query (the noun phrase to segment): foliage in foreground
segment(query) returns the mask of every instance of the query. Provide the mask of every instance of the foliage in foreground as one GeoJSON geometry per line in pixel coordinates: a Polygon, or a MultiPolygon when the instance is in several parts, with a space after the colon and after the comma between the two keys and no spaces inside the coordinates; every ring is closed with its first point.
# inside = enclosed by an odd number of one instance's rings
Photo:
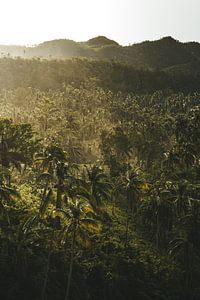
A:
{"type": "Polygon", "coordinates": [[[199,164],[200,126],[199,94],[185,95],[159,92],[142,96],[105,91],[90,82],[79,87],[64,86],[62,91],[53,91],[43,92],[29,88],[1,91],[2,116],[12,117],[13,121],[6,118],[0,119],[0,286],[0,298],[5,299],[122,299],[199,299],[200,228],[200,168],[199,164]]]}

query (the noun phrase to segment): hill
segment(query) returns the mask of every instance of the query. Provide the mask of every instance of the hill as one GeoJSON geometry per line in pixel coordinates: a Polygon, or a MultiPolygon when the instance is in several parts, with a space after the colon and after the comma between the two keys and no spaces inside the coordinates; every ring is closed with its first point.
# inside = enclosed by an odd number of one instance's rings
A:
{"type": "Polygon", "coordinates": [[[136,68],[153,69],[160,69],[171,67],[175,65],[179,65],[191,63],[196,63],[200,58],[200,44],[195,42],[182,43],[170,37],[165,37],[156,41],[147,41],[129,46],[120,46],[118,43],[103,36],[98,36],[100,37],[93,38],[85,42],[77,42],[70,40],[64,39],[49,41],[40,44],[32,47],[14,46],[7,46],[1,45],[0,48],[1,57],[15,57],[30,58],[37,57],[49,59],[63,59],[75,57],[84,58],[88,58],[98,60],[113,60],[124,64],[128,64],[136,68]]]}
{"type": "Polygon", "coordinates": [[[179,91],[188,93],[189,92],[199,91],[200,87],[200,76],[199,72],[200,68],[200,64],[184,64],[175,66],[161,70],[149,70],[135,69],[134,67],[114,62],[83,59],[77,58],[65,60],[59,60],[23,59],[19,58],[15,59],[9,58],[0,59],[0,89],[11,89],[19,87],[28,87],[37,88],[41,90],[56,89],[61,89],[64,84],[72,84],[78,87],[82,83],[92,79],[94,81],[101,87],[116,92],[120,91],[123,92],[145,93],[154,92],[158,90],[168,90],[179,91]],[[184,72],[186,68],[189,72],[184,72]]]}
{"type": "Polygon", "coordinates": [[[153,300],[200,300],[200,294],[200,122],[200,68],[198,43],[183,44],[169,37],[153,42],[145,42],[127,47],[123,47],[105,37],[98,37],[79,44],[71,40],[57,40],[46,42],[34,47],[3,46],[0,62],[0,255],[0,299],[7,300],[62,300],[153,300]],[[22,57],[13,58],[14,53],[22,57]]]}

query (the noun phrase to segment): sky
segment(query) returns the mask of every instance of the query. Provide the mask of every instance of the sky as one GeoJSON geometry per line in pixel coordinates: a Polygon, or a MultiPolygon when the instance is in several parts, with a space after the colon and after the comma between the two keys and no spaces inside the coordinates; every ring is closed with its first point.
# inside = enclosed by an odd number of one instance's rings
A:
{"type": "Polygon", "coordinates": [[[85,41],[96,36],[103,35],[115,40],[122,45],[126,45],[147,40],[154,40],[166,36],[172,36],[181,41],[200,41],[200,0],[0,0],[0,44],[33,45],[50,40],[63,38],[72,39],[76,41],[85,41]]]}

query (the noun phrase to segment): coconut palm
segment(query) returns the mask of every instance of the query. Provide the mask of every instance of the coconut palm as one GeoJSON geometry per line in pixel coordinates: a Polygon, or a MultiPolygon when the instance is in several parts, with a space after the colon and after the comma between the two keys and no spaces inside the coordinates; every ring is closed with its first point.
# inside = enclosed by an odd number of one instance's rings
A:
{"type": "Polygon", "coordinates": [[[128,240],[128,235],[129,227],[131,216],[131,214],[135,213],[137,209],[137,206],[140,193],[140,185],[142,181],[138,179],[138,176],[134,170],[131,170],[127,172],[127,175],[125,179],[125,190],[127,202],[127,217],[125,233],[125,245],[127,244],[128,240]]]}
{"type": "MultiPolygon", "coordinates": [[[[13,188],[8,187],[4,186],[0,186],[0,211],[2,214],[7,213],[6,210],[5,205],[10,205],[11,202],[12,204],[12,200],[14,200],[18,198],[20,198],[20,194],[13,188]]],[[[8,215],[7,215],[8,219],[9,222],[9,218],[8,215]]]]}
{"type": "Polygon", "coordinates": [[[91,194],[95,202],[96,203],[91,203],[98,208],[102,205],[104,201],[109,200],[111,197],[112,186],[108,179],[108,177],[104,172],[102,168],[96,165],[95,165],[90,168],[90,169],[86,167],[89,181],[90,189],[91,194]]]}
{"type": "Polygon", "coordinates": [[[28,165],[31,161],[31,153],[27,153],[30,152],[34,149],[34,144],[28,137],[31,139],[33,135],[29,126],[21,125],[13,125],[11,121],[3,118],[0,122],[0,157],[1,171],[2,177],[4,177],[8,186],[12,185],[11,184],[11,166],[21,172],[22,168],[22,165],[28,165]]]}
{"type": "MultiPolygon", "coordinates": [[[[59,147],[54,145],[51,145],[46,148],[42,154],[40,153],[35,156],[35,162],[40,162],[40,168],[42,171],[42,175],[40,175],[40,178],[46,178],[46,187],[43,193],[43,197],[46,194],[50,177],[54,183],[54,187],[56,190],[56,208],[61,208],[62,202],[62,197],[63,187],[66,171],[67,168],[65,163],[66,161],[66,155],[63,150],[59,147]]],[[[59,218],[57,218],[58,224],[59,226],[59,218]]],[[[46,197],[43,198],[46,199],[46,197]]]]}
{"type": "Polygon", "coordinates": [[[75,254],[75,250],[77,242],[86,243],[86,245],[89,241],[89,233],[94,232],[99,232],[99,226],[95,218],[95,214],[90,204],[84,199],[80,197],[73,198],[69,198],[65,209],[57,209],[53,211],[54,218],[58,215],[63,217],[62,241],[64,242],[71,237],[71,243],[70,252],[71,250],[69,270],[67,284],[65,296],[65,300],[69,300],[69,294],[72,276],[73,266],[75,254]]]}

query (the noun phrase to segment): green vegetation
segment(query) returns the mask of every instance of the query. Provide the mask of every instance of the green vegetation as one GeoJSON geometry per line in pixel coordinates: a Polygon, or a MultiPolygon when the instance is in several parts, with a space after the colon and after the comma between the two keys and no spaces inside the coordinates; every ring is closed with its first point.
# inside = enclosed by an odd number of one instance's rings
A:
{"type": "Polygon", "coordinates": [[[182,43],[170,37],[165,37],[156,41],[147,41],[140,43],[127,46],[121,46],[115,41],[109,39],[103,36],[99,36],[84,42],[76,42],[72,40],[63,39],[48,41],[31,47],[15,46],[8,46],[0,45],[1,57],[14,57],[29,58],[64,59],[76,57],[83,58],[88,58],[98,60],[115,60],[121,62],[121,63],[130,65],[136,68],[155,69],[162,69],[176,65],[181,65],[199,61],[200,55],[200,44],[194,42],[182,43]]]}
{"type": "MultiPolygon", "coordinates": [[[[133,300],[160,300],[199,299],[200,259],[200,103],[198,64],[188,59],[188,54],[183,55],[179,65],[169,65],[164,58],[166,51],[177,52],[181,44],[169,37],[154,43],[160,55],[160,59],[150,58],[159,64],[159,70],[141,70],[117,62],[80,59],[61,60],[19,59],[3,58],[0,62],[0,211],[0,298],[6,300],[26,299],[71,300],[133,300]],[[167,44],[162,52],[159,45],[167,44]]],[[[103,37],[89,40],[87,47],[100,52],[99,45],[103,43],[102,50],[121,46],[103,37]]],[[[152,57],[149,44],[154,47],[153,43],[146,42],[140,45],[152,57]]],[[[174,54],[174,62],[181,58],[174,54]]],[[[191,50],[195,45],[187,44],[191,50]]]]}
{"type": "Polygon", "coordinates": [[[105,90],[109,90],[115,93],[120,91],[124,93],[134,93],[138,94],[151,93],[162,90],[167,92],[171,91],[176,92],[192,93],[200,90],[200,64],[195,62],[186,64],[173,66],[160,70],[158,69],[154,70],[136,69],[129,65],[125,65],[118,62],[110,61],[100,61],[75,58],[67,60],[43,60],[36,58],[32,60],[4,58],[0,62],[0,89],[7,89],[26,88],[28,87],[40,89],[41,91],[56,90],[63,90],[63,84],[78,87],[82,84],[92,80],[98,86],[105,90]]]}

